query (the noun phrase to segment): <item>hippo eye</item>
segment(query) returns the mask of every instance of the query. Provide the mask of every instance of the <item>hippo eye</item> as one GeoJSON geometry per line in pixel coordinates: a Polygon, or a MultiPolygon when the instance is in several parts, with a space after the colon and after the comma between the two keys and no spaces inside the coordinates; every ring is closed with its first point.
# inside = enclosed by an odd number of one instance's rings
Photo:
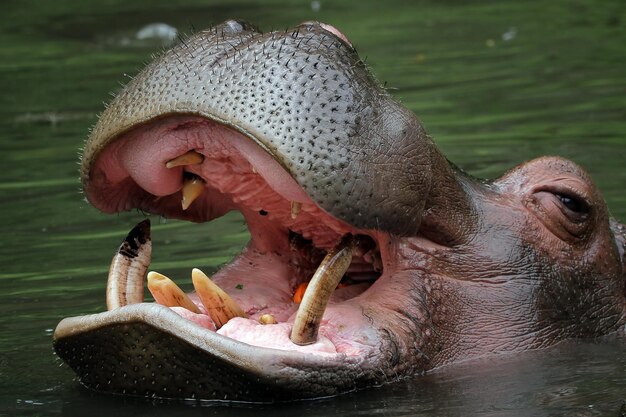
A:
{"type": "Polygon", "coordinates": [[[584,200],[574,196],[565,194],[554,194],[559,200],[565,209],[578,218],[575,220],[584,220],[588,214],[590,210],[588,204],[584,200]]]}
{"type": "Polygon", "coordinates": [[[572,243],[577,242],[584,238],[589,230],[593,226],[593,222],[589,221],[591,219],[592,207],[585,195],[584,191],[580,193],[571,189],[574,187],[561,187],[553,186],[537,189],[533,194],[527,205],[549,231],[562,240],[572,243]]]}

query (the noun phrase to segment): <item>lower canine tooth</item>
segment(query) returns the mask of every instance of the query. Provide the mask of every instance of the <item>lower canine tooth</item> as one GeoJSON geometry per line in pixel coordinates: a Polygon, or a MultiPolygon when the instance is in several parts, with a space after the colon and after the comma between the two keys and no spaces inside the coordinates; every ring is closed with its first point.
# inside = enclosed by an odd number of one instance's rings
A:
{"type": "Polygon", "coordinates": [[[166,163],[166,168],[171,168],[179,166],[188,165],[195,165],[201,163],[204,159],[203,155],[193,150],[179,156],[171,160],[166,163]]]}
{"type": "Polygon", "coordinates": [[[147,276],[148,288],[157,303],[169,307],[182,307],[195,313],[200,315],[200,311],[198,308],[189,298],[172,280],[165,276],[156,272],[150,271],[147,276]]]}
{"type": "Polygon", "coordinates": [[[182,190],[182,202],[181,200],[182,209],[185,210],[201,195],[205,187],[205,183],[199,178],[195,177],[193,178],[185,179],[182,190]]]}
{"type": "Polygon", "coordinates": [[[330,297],[350,265],[354,248],[354,240],[352,235],[346,235],[336,247],[331,249],[322,261],[308,285],[295,318],[290,338],[293,343],[300,345],[308,345],[316,342],[321,321],[330,297]]]}
{"type": "Polygon", "coordinates": [[[150,233],[150,221],[146,219],[135,226],[129,233],[118,249],[111,262],[106,289],[106,302],[108,311],[130,304],[141,303],[143,300],[143,283],[145,274],[151,260],[151,251],[152,247],[150,233]]]}
{"type": "Polygon", "coordinates": [[[212,320],[214,321],[217,329],[221,328],[225,324],[233,317],[246,317],[245,313],[233,299],[210,279],[200,270],[195,267],[192,271],[192,280],[197,294],[212,320]]]}

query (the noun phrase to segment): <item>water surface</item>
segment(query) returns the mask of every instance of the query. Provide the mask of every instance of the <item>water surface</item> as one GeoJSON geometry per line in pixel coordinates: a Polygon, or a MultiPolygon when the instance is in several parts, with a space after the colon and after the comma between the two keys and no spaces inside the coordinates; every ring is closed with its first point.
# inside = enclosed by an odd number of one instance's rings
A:
{"type": "MultiPolygon", "coordinates": [[[[233,17],[249,20],[264,29],[285,28],[306,20],[321,20],[334,24],[347,34],[378,78],[400,101],[417,113],[448,157],[473,175],[493,178],[520,162],[546,153],[569,157],[586,168],[603,191],[613,216],[626,221],[626,169],[626,9],[621,1],[535,1],[519,2],[477,1],[469,5],[456,1],[353,1],[340,2],[167,1],[48,2],[32,1],[7,1],[0,16],[0,167],[0,222],[0,415],[170,415],[415,415],[616,416],[626,393],[626,342],[622,339],[571,343],[548,350],[464,364],[375,389],[321,401],[249,408],[151,402],[96,395],[81,388],[68,368],[60,365],[51,348],[52,331],[62,317],[103,311],[107,263],[123,235],[144,216],[136,211],[107,217],[83,202],[77,177],[78,150],[109,95],[163,48],[160,41],[136,40],[136,33],[147,24],[164,21],[184,34],[233,17]]],[[[191,266],[213,271],[240,250],[248,238],[241,216],[234,213],[213,223],[201,226],[154,218],[154,268],[180,280],[188,289],[191,266]]]]}

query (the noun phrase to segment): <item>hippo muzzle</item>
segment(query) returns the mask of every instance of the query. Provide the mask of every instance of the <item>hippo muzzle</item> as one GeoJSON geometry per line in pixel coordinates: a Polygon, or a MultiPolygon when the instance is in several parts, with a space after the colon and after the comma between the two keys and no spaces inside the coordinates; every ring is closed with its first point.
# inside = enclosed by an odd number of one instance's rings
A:
{"type": "Polygon", "coordinates": [[[88,388],[102,392],[140,396],[263,402],[327,396],[391,381],[463,359],[548,346],[570,337],[594,337],[622,329],[626,320],[626,286],[624,276],[625,227],[611,218],[599,192],[583,169],[563,158],[543,157],[518,166],[495,181],[477,181],[447,162],[415,116],[391,98],[370,74],[345,36],[331,26],[310,22],[287,31],[262,33],[244,22],[229,21],[187,39],[152,62],[121,91],[102,114],[85,145],[80,172],[85,194],[92,204],[107,214],[132,209],[197,222],[210,221],[234,210],[243,213],[251,238],[244,251],[210,278],[197,268],[191,272],[196,293],[184,294],[170,279],[154,272],[148,273],[148,287],[157,302],[144,303],[143,286],[151,255],[150,222],[144,221],[130,232],[113,259],[107,286],[107,312],[64,319],[55,330],[54,349],[88,388]]]}

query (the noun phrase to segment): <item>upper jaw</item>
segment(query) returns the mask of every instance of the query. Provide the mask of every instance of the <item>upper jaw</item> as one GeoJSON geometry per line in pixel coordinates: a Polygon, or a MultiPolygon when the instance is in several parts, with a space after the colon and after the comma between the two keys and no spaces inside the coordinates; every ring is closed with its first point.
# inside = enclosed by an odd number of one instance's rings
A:
{"type": "MultiPolygon", "coordinates": [[[[308,24],[286,32],[257,33],[242,26],[240,32],[227,23],[199,33],[159,57],[125,86],[103,113],[85,145],[81,173],[87,197],[98,207],[107,205],[88,189],[90,183],[98,180],[93,169],[97,156],[121,136],[141,126],[175,115],[192,115],[214,121],[239,132],[275,158],[317,204],[335,217],[360,229],[376,229],[400,235],[416,233],[426,197],[424,193],[430,183],[431,145],[416,117],[393,100],[371,75],[352,48],[318,24],[308,24]],[[419,167],[423,172],[407,172],[407,167],[419,167]],[[339,176],[344,181],[331,181],[339,176]]],[[[172,207],[166,215],[193,219],[191,213],[178,213],[172,207]]]]}

